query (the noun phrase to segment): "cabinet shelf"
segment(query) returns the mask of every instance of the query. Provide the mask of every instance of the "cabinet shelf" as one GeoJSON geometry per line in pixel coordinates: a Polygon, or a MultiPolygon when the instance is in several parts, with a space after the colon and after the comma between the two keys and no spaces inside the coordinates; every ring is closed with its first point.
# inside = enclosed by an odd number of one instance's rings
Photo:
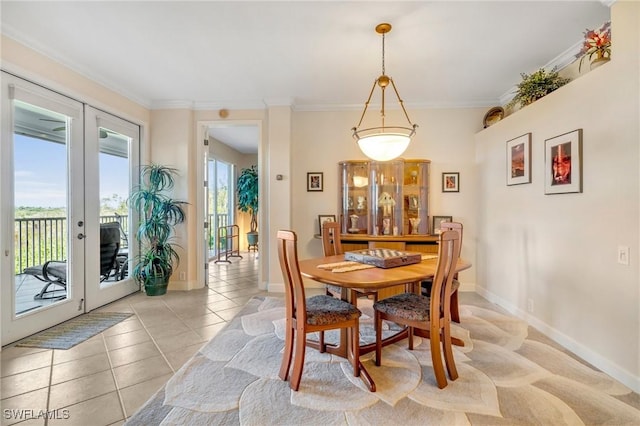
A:
{"type": "Polygon", "coordinates": [[[339,163],[340,186],[339,191],[339,218],[342,234],[359,236],[364,235],[379,237],[391,237],[410,236],[414,238],[430,235],[429,220],[429,194],[430,160],[418,159],[420,160],[398,160],[386,162],[361,161],[344,161],[339,163]]]}

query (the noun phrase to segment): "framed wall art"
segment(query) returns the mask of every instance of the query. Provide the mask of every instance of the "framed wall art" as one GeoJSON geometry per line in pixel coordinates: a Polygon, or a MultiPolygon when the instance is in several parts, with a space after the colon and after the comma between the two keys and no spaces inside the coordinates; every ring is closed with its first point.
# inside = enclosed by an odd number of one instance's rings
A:
{"type": "Polygon", "coordinates": [[[582,192],[582,129],[579,129],[545,140],[545,194],[576,193],[582,192]]]}
{"type": "Polygon", "coordinates": [[[531,133],[528,133],[508,141],[507,142],[507,185],[516,185],[520,184],[531,183],[531,133]]]}
{"type": "Polygon", "coordinates": [[[440,230],[442,221],[443,222],[452,222],[452,216],[433,216],[432,221],[432,234],[437,235],[441,234],[440,230]]]}
{"type": "Polygon", "coordinates": [[[459,176],[459,172],[443,172],[442,175],[442,192],[459,192],[460,188],[459,176]]]}
{"type": "Polygon", "coordinates": [[[317,234],[322,235],[322,228],[324,223],[327,222],[336,222],[336,216],[334,215],[318,215],[319,233],[317,234]]]}
{"type": "Polygon", "coordinates": [[[307,192],[319,192],[323,191],[323,172],[307,172],[307,192]]]}

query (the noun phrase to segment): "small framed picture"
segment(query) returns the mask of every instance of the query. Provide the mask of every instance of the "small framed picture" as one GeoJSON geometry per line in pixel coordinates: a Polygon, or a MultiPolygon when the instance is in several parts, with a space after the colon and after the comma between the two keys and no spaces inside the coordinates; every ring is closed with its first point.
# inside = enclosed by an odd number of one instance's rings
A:
{"type": "Polygon", "coordinates": [[[545,140],[545,194],[574,193],[578,193],[582,192],[582,129],[578,129],[567,133],[545,140]]]}
{"type": "Polygon", "coordinates": [[[432,221],[432,234],[437,235],[441,234],[441,223],[444,222],[451,222],[452,220],[452,216],[433,216],[432,221]]]}
{"type": "Polygon", "coordinates": [[[442,175],[442,192],[459,192],[460,187],[459,176],[459,172],[443,172],[442,175]]]}
{"type": "Polygon", "coordinates": [[[508,141],[507,142],[507,186],[520,184],[531,183],[531,133],[528,133],[508,141]]]}
{"type": "Polygon", "coordinates": [[[323,172],[307,172],[307,192],[323,191],[323,172]]]}
{"type": "Polygon", "coordinates": [[[319,215],[318,217],[319,231],[318,235],[322,235],[322,228],[324,223],[327,222],[336,222],[336,216],[334,215],[319,215]]]}

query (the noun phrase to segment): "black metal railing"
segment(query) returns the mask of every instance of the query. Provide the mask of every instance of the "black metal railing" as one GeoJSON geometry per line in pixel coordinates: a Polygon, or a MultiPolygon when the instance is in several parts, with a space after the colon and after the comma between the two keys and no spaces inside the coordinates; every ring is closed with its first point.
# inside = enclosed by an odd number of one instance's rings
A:
{"type": "Polygon", "coordinates": [[[217,254],[217,247],[219,247],[219,241],[216,241],[218,237],[218,229],[223,228],[229,225],[229,215],[215,214],[210,214],[208,218],[209,227],[208,228],[208,235],[209,251],[217,254]]]}
{"type": "MultiPolygon", "coordinates": [[[[63,260],[67,258],[67,221],[65,217],[48,217],[44,218],[27,218],[15,219],[14,237],[15,245],[15,275],[20,274],[25,268],[45,263],[50,260],[63,260]]],[[[121,226],[121,233],[123,241],[120,245],[124,247],[128,244],[128,217],[117,215],[100,216],[100,223],[119,222],[121,226]]]]}
{"type": "MultiPolygon", "coordinates": [[[[48,217],[44,218],[24,218],[15,220],[15,274],[19,274],[28,267],[42,264],[50,260],[63,260],[67,258],[67,221],[65,217],[48,217]]],[[[209,218],[208,239],[210,252],[217,253],[219,247],[225,245],[225,241],[218,241],[218,229],[229,226],[229,215],[211,214],[209,218]]],[[[128,247],[128,233],[129,225],[127,216],[113,215],[100,216],[100,223],[119,222],[122,230],[122,236],[121,247],[128,247]]]]}

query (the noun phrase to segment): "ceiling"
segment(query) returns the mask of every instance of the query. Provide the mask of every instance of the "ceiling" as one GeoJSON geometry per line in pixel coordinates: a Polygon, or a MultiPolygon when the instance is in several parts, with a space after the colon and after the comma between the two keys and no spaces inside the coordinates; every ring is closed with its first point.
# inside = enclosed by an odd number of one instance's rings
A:
{"type": "Polygon", "coordinates": [[[386,73],[392,76],[407,107],[463,107],[498,105],[520,80],[520,72],[529,73],[554,61],[559,62],[578,50],[584,29],[598,27],[609,18],[609,1],[373,1],[257,1],[160,1],[39,2],[3,0],[0,4],[2,33],[52,58],[149,108],[184,105],[197,109],[263,108],[267,105],[291,105],[297,110],[361,109],[374,81],[381,73],[381,37],[373,30],[376,24],[389,21],[394,28],[386,37],[386,73]]]}

